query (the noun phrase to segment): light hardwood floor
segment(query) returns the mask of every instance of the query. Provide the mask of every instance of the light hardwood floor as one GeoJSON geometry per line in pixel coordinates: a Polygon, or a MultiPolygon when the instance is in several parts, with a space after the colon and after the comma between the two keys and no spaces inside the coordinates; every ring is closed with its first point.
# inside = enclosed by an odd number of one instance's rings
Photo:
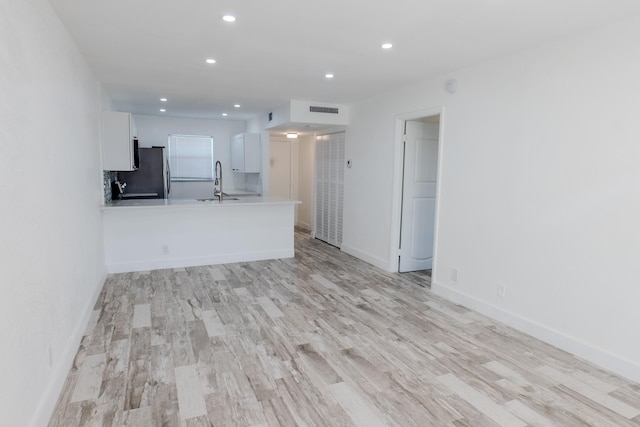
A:
{"type": "Polygon", "coordinates": [[[296,258],[290,259],[111,275],[106,282],[49,426],[405,426],[640,426],[640,385],[619,377],[464,308],[449,303],[431,294],[427,287],[430,277],[424,274],[398,275],[384,272],[300,233],[296,233],[296,258]]]}

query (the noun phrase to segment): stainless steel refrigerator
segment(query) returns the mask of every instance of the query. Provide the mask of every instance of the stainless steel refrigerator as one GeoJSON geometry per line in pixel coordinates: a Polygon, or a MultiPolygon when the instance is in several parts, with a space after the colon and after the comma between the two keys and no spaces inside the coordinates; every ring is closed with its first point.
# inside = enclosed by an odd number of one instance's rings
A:
{"type": "Polygon", "coordinates": [[[170,191],[170,170],[165,148],[163,147],[152,147],[150,148],[139,148],[139,158],[140,164],[137,170],[129,172],[118,172],[118,179],[121,184],[126,184],[124,191],[121,195],[121,199],[160,198],[168,198],[170,191]]]}

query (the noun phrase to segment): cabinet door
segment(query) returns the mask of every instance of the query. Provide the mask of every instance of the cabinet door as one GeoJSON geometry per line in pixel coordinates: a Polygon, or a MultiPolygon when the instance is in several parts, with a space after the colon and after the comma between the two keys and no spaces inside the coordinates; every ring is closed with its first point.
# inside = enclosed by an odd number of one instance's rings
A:
{"type": "Polygon", "coordinates": [[[135,148],[133,139],[136,128],[130,113],[112,112],[106,112],[102,114],[102,144],[103,170],[120,171],[130,171],[135,170],[135,160],[134,162],[135,148]]]}
{"type": "Polygon", "coordinates": [[[234,136],[232,140],[231,155],[231,166],[233,172],[244,172],[245,168],[245,163],[244,159],[245,155],[244,138],[244,134],[240,134],[234,136]]]}
{"type": "Polygon", "coordinates": [[[233,136],[232,140],[231,155],[232,172],[259,173],[261,169],[260,134],[244,133],[233,136]]]}

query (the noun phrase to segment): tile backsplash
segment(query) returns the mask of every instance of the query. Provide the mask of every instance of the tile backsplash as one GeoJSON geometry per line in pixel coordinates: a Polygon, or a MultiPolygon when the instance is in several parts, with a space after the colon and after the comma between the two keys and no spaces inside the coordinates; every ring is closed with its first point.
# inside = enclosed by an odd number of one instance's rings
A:
{"type": "Polygon", "coordinates": [[[112,186],[117,178],[117,172],[113,171],[103,171],[103,181],[104,203],[106,204],[112,202],[112,186]]]}

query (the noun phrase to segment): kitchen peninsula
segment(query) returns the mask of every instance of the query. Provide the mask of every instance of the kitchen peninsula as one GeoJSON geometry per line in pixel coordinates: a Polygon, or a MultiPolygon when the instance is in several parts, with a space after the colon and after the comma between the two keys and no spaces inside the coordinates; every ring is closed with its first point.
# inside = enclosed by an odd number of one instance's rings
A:
{"type": "Polygon", "coordinates": [[[216,200],[161,199],[116,201],[103,205],[103,217],[106,267],[109,273],[140,271],[160,269],[294,257],[294,208],[298,201],[261,197],[242,197],[235,200],[229,199],[220,202],[216,200]]]}

